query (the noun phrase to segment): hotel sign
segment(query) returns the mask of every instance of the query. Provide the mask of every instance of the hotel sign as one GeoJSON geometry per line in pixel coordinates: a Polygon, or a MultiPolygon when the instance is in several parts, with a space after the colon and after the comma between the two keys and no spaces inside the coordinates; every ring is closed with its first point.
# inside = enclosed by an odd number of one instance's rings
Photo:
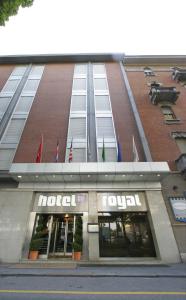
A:
{"type": "Polygon", "coordinates": [[[88,195],[85,193],[37,193],[36,196],[34,204],[33,211],[39,212],[50,213],[71,212],[79,212],[88,211],[88,195]]]}
{"type": "Polygon", "coordinates": [[[144,193],[140,192],[136,193],[127,193],[124,192],[120,193],[97,193],[98,207],[98,211],[102,211],[106,212],[113,211],[147,211],[144,193]]]}

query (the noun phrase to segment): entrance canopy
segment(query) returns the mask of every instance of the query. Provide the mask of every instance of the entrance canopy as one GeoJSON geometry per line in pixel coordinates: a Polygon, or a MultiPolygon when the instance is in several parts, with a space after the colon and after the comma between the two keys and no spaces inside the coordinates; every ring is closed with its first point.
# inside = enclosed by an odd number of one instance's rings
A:
{"type": "Polygon", "coordinates": [[[159,182],[170,173],[169,165],[165,162],[135,162],[113,163],[109,163],[105,162],[103,163],[27,163],[13,163],[9,173],[12,178],[18,182],[45,182],[49,183],[60,182],[97,182],[95,183],[104,182],[148,182],[159,182]]]}

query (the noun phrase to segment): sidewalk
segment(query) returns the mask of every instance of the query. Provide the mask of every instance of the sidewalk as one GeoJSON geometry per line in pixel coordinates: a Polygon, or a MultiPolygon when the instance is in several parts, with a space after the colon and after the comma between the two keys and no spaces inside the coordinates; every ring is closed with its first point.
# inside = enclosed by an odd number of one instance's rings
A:
{"type": "Polygon", "coordinates": [[[0,264],[0,277],[6,277],[10,276],[19,277],[30,277],[34,276],[51,277],[165,277],[186,278],[186,264],[157,265],[132,265],[114,266],[99,265],[97,264],[93,266],[87,265],[79,265],[73,262],[71,263],[49,263],[31,263],[9,264],[0,264]]]}

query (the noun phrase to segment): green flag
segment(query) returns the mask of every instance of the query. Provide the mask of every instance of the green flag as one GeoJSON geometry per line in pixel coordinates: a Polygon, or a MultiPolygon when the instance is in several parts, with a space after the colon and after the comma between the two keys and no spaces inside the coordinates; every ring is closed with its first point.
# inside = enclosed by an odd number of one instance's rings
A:
{"type": "Polygon", "coordinates": [[[102,161],[105,162],[105,150],[104,139],[103,137],[103,141],[102,154],[102,161]]]}

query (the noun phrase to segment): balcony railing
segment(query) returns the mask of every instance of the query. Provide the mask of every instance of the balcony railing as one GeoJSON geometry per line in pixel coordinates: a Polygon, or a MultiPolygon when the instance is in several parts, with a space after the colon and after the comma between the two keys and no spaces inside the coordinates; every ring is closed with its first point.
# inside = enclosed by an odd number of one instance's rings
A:
{"type": "Polygon", "coordinates": [[[149,94],[150,99],[152,103],[153,104],[157,104],[163,102],[170,102],[170,104],[174,104],[178,98],[178,97],[180,93],[181,92],[177,91],[175,87],[165,87],[158,85],[160,84],[154,83],[152,85],[151,83],[151,88],[149,94]]]}
{"type": "Polygon", "coordinates": [[[172,77],[172,78],[178,82],[186,82],[186,69],[176,68],[173,70],[172,77]]]}
{"type": "Polygon", "coordinates": [[[180,171],[183,176],[184,179],[186,179],[186,153],[182,153],[184,154],[181,154],[177,160],[175,161],[177,166],[178,171],[180,171]]]}

